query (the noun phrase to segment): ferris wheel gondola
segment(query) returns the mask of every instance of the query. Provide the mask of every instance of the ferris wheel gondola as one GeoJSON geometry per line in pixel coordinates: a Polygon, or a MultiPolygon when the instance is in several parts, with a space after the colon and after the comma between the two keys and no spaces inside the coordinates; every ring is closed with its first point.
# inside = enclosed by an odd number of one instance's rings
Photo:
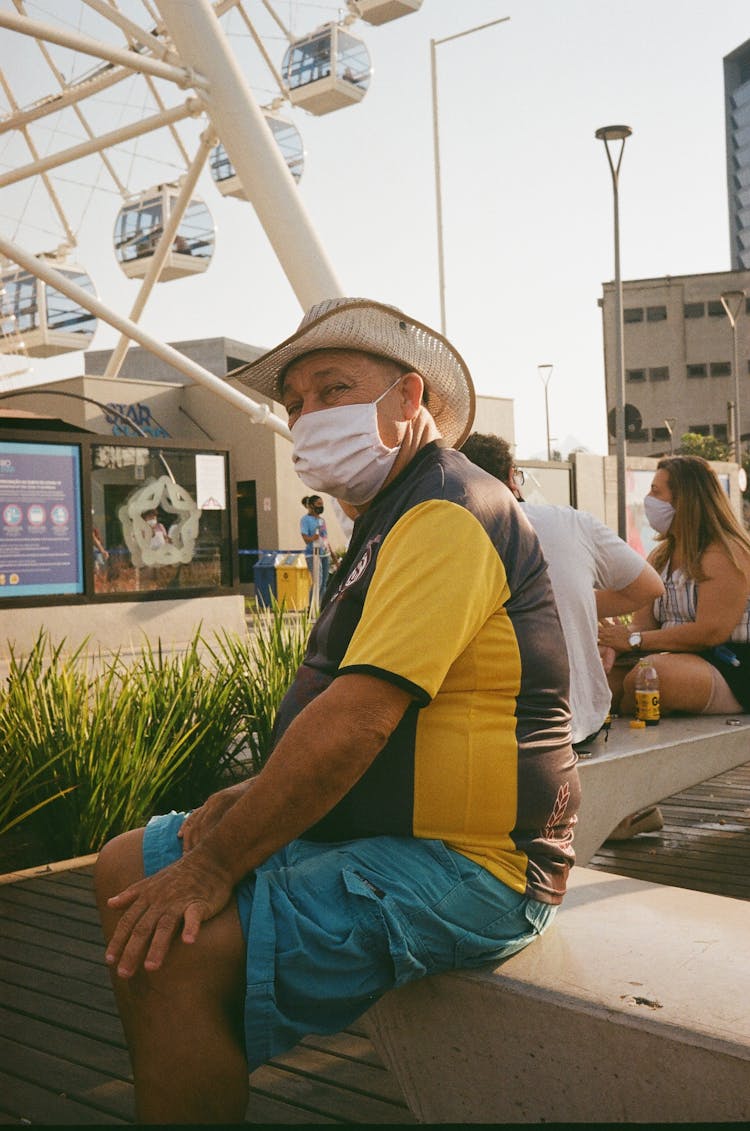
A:
{"type": "MultiPolygon", "coordinates": [[[[97,318],[51,286],[23,268],[13,266],[0,271],[0,354],[24,353],[31,357],[45,358],[88,348],[97,327],[97,318]]],[[[39,256],[43,260],[50,262],[60,274],[89,292],[95,294],[91,279],[81,268],[71,265],[60,265],[53,256],[39,256]]]]}
{"type": "MultiPolygon", "coordinates": [[[[143,278],[146,274],[170,214],[176,203],[179,190],[175,184],[162,184],[142,193],[137,201],[125,205],[118,214],[115,226],[114,241],[115,253],[122,269],[129,278],[143,278]]],[[[160,274],[160,281],[166,281],[203,272],[208,268],[214,251],[215,229],[209,210],[202,200],[193,197],[189,203],[176,230],[176,234],[160,274]]]]}
{"type": "MultiPolygon", "coordinates": [[[[301,135],[293,123],[274,114],[265,113],[264,117],[272,132],[275,140],[295,181],[299,183],[304,167],[304,149],[301,135]]],[[[232,196],[244,200],[248,199],[224,146],[220,143],[212,150],[210,160],[210,171],[220,193],[225,196],[232,196]]]]}
{"type": "Polygon", "coordinates": [[[319,116],[361,101],[368,89],[372,72],[369,54],[363,41],[335,23],[330,23],[291,43],[285,54],[282,66],[282,75],[291,103],[319,116]]]}
{"type": "Polygon", "coordinates": [[[422,5],[422,0],[355,0],[350,6],[360,18],[371,24],[376,26],[418,11],[422,5]]]}

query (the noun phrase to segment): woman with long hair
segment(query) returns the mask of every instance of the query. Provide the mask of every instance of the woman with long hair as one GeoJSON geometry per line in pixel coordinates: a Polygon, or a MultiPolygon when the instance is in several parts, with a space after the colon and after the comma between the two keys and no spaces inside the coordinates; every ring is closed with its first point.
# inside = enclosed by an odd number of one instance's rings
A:
{"type": "MultiPolygon", "coordinates": [[[[648,560],[664,579],[665,595],[634,614],[631,626],[604,624],[600,626],[600,643],[620,653],[636,652],[636,659],[647,654],[659,676],[661,713],[720,714],[750,711],[750,539],[733,512],[717,476],[706,460],[697,456],[673,456],[659,460],[649,494],[644,501],[646,517],[660,537],[648,560]]],[[[617,663],[613,669],[613,708],[626,715],[634,712],[635,669],[617,663]]]]}

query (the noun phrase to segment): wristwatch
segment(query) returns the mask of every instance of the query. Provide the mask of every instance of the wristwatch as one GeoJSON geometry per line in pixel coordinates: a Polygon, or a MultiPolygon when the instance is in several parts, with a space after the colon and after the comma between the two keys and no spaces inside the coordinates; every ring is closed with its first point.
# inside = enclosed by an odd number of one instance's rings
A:
{"type": "Polygon", "coordinates": [[[633,631],[628,638],[628,643],[631,649],[640,649],[642,645],[642,633],[639,631],[633,631]]]}

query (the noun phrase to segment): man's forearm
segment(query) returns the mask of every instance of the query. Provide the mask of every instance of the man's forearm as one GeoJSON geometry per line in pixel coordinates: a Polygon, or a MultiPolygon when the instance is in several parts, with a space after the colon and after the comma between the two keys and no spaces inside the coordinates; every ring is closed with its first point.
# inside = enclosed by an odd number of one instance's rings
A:
{"type": "Polygon", "coordinates": [[[408,706],[409,695],[397,688],[370,677],[348,676],[334,682],[328,690],[308,705],[289,727],[262,771],[253,781],[253,786],[230,808],[195,851],[205,850],[234,884],[279,849],[319,821],[347,793],[375,759],[408,706]]]}

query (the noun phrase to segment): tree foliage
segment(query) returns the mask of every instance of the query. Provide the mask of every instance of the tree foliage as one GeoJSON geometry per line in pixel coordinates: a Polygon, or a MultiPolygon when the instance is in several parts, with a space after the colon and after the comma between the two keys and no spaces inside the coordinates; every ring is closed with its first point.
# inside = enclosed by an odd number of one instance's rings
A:
{"type": "Polygon", "coordinates": [[[680,447],[676,450],[679,455],[697,455],[711,461],[728,461],[730,457],[728,444],[714,437],[689,432],[682,435],[680,447]]]}

